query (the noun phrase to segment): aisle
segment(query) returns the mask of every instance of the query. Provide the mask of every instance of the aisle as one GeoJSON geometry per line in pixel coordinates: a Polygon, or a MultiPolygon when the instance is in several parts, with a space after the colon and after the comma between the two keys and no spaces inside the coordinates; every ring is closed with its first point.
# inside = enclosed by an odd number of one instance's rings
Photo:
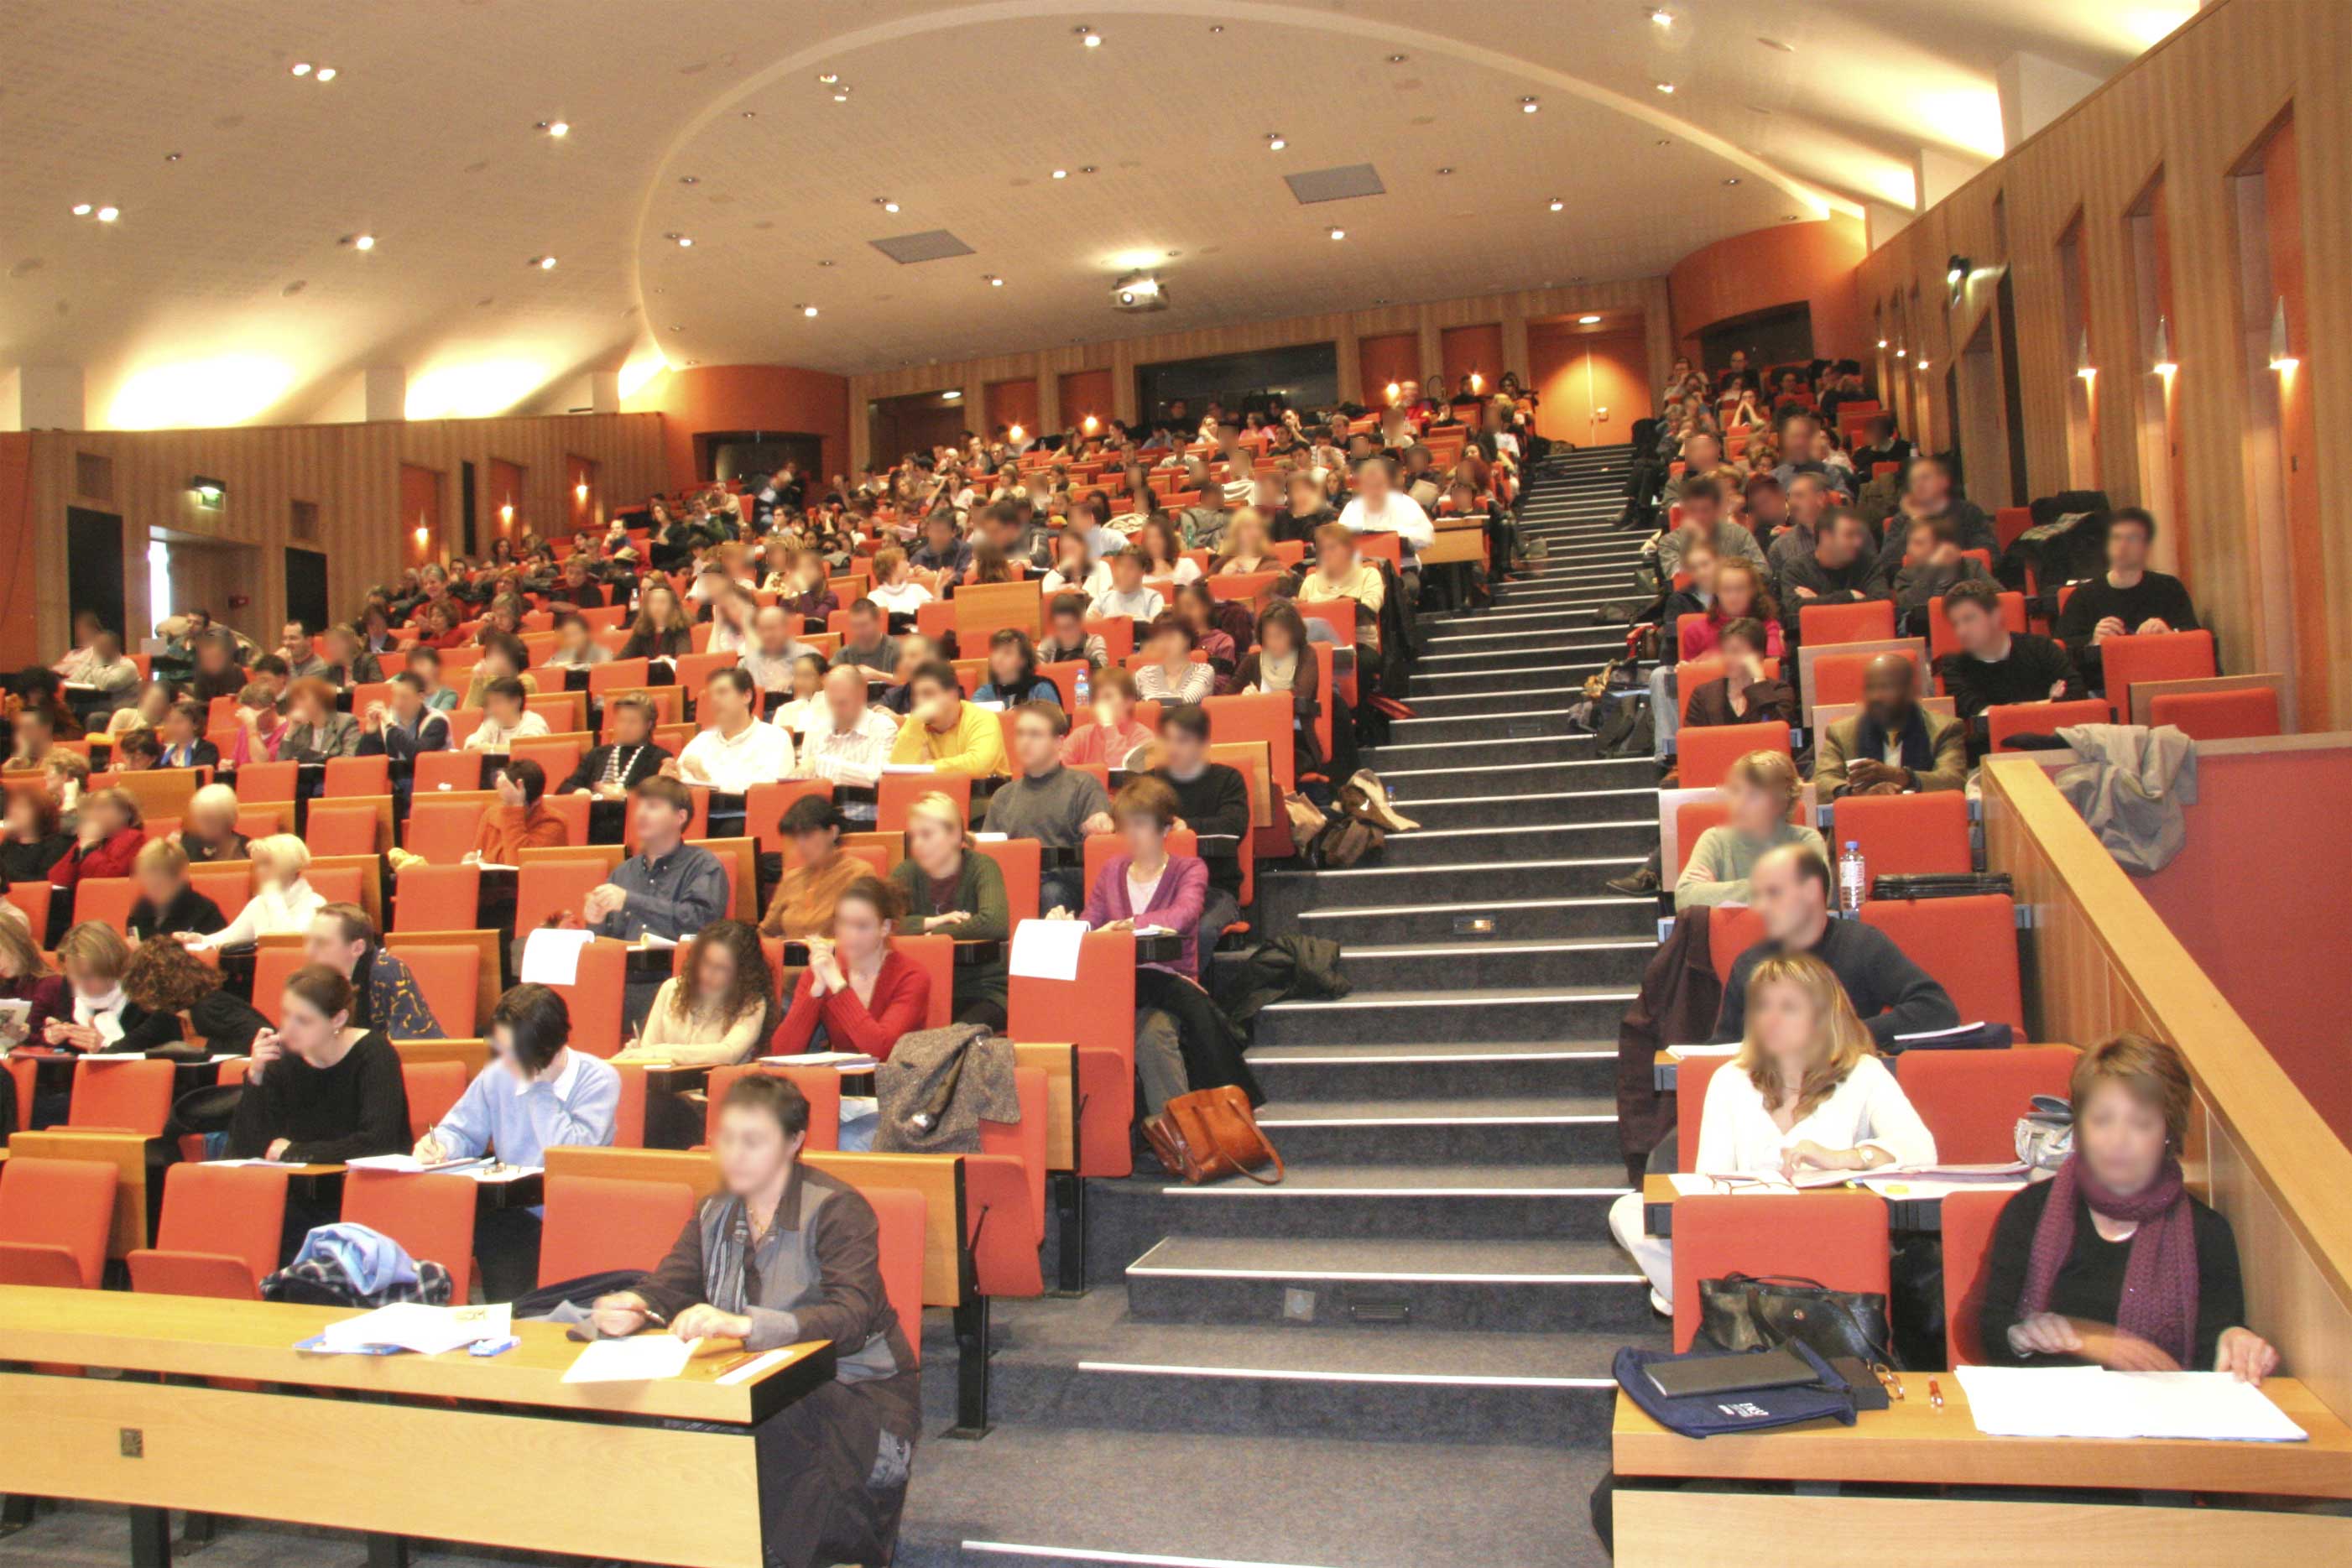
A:
{"type": "Polygon", "coordinates": [[[999,1428],[979,1446],[931,1441],[919,1463],[903,1563],[1160,1562],[1171,1558],[1349,1568],[1460,1561],[1553,1565],[1600,1563],[1583,1502],[1605,1465],[1613,1348],[1664,1340],[1638,1275],[1606,1237],[1605,1208],[1623,1187],[1613,1100],[1614,1031],[1655,941],[1654,903],[1607,892],[1655,842],[1654,767],[1603,759],[1565,727],[1566,710],[1623,639],[1592,624],[1591,607],[1623,596],[1637,536],[1613,531],[1627,462],[1624,449],[1570,455],[1537,479],[1525,520],[1548,554],[1487,612],[1430,621],[1410,719],[1368,760],[1424,831],[1391,838],[1378,864],[1261,875],[1271,921],[1341,941],[1353,993],[1339,1001],[1280,1003],[1262,1016],[1251,1058],[1270,1097],[1260,1120],[1292,1166],[1285,1185],[1186,1188],[1153,1172],[1092,1186],[1087,1298],[999,1304],[992,1390],[999,1428]]]}

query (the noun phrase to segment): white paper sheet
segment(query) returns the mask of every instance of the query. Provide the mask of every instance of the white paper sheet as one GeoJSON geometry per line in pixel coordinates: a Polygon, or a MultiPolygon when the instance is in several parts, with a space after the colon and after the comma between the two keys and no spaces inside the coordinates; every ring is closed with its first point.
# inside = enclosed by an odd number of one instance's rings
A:
{"type": "Polygon", "coordinates": [[[1665,1048],[1667,1055],[1678,1061],[1706,1058],[1728,1057],[1736,1054],[1740,1048],[1738,1041],[1726,1044],[1692,1044],[1672,1045],[1665,1048]]]}
{"type": "Polygon", "coordinates": [[[1009,972],[1012,977],[1068,981],[1076,977],[1082,945],[1088,929],[1083,922],[1075,920],[1052,920],[1040,918],[1023,920],[1015,926],[1009,958],[1009,972]]]}
{"type": "Polygon", "coordinates": [[[511,1312],[508,1304],[437,1307],[407,1301],[387,1305],[359,1316],[326,1325],[321,1336],[330,1349],[390,1345],[425,1354],[440,1354],[486,1339],[505,1338],[511,1331],[511,1312]]]}
{"type": "Polygon", "coordinates": [[[593,931],[542,928],[533,930],[526,939],[520,976],[521,982],[568,988],[576,983],[581,950],[595,939],[593,931]]]}
{"type": "Polygon", "coordinates": [[[674,1378],[683,1371],[701,1340],[685,1341],[667,1333],[656,1332],[621,1338],[594,1341],[586,1346],[562,1379],[569,1384],[649,1381],[674,1378]]]}
{"type": "Polygon", "coordinates": [[[790,1356],[792,1351],[787,1347],[766,1353],[756,1359],[718,1377],[715,1382],[723,1385],[740,1385],[760,1376],[790,1356]]]}
{"type": "Polygon", "coordinates": [[[1757,1177],[1722,1176],[1688,1173],[1673,1173],[1668,1178],[1678,1197],[1729,1195],[1741,1196],[1795,1196],[1801,1189],[1777,1178],[1768,1182],[1757,1177]]]}
{"type": "Polygon", "coordinates": [[[2307,1440],[2308,1435],[2256,1387],[2224,1373],[2122,1373],[2097,1367],[2018,1368],[1964,1366],[1955,1370],[1979,1430],[1986,1435],[2104,1438],[2158,1438],[2271,1442],[2307,1440]]]}

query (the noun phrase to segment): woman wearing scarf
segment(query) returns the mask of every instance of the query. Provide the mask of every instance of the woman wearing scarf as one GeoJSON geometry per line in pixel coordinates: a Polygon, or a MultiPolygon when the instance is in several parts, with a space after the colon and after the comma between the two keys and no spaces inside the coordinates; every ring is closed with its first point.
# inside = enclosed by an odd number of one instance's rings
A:
{"type": "Polygon", "coordinates": [[[2072,1075],[2074,1150],[2053,1180],[2030,1185],[2004,1206],[1990,1249],[1980,1331],[1984,1358],[1999,1364],[2097,1364],[2118,1370],[2215,1370],[2257,1384],[2279,1365],[2276,1349],[2244,1326],[2244,1291],[2229,1221],[2186,1192],[2179,1159],[2193,1100],[2190,1078],[2178,1051],[2168,1044],[2126,1032],[2085,1051],[2072,1075]]]}

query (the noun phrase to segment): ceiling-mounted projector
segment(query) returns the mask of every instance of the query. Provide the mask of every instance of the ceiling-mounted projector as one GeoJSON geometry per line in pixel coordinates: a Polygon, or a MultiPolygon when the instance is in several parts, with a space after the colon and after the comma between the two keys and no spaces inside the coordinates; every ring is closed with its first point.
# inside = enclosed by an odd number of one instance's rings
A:
{"type": "Polygon", "coordinates": [[[1139,313],[1164,310],[1170,307],[1169,293],[1157,277],[1150,274],[1137,273],[1122,277],[1113,287],[1114,308],[1123,312],[1139,313]]]}

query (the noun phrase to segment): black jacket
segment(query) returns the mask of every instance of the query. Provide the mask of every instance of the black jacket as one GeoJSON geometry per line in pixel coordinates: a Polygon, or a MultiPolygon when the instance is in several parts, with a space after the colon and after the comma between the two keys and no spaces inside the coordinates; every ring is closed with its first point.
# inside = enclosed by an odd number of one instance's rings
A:
{"type": "MultiPolygon", "coordinates": [[[[626,749],[613,742],[591,749],[583,756],[572,774],[549,792],[560,795],[588,789],[604,778],[615,752],[626,749]]],[[[635,755],[628,757],[619,779],[625,789],[631,789],[657,771],[662,764],[670,759],[670,754],[659,746],[649,744],[635,748],[635,755]]]]}
{"type": "MultiPolygon", "coordinates": [[[[1880,930],[1859,921],[1832,917],[1811,954],[1825,962],[1840,980],[1855,1011],[1882,1051],[1897,1036],[1948,1029],[1963,1021],[1946,990],[1880,930]]],[[[1730,1043],[1743,1039],[1747,982],[1758,964],[1780,949],[1769,939],[1748,948],[1736,959],[1729,973],[1713,1039],[1716,1043],[1730,1043]]]]}
{"type": "Polygon", "coordinates": [[[215,903],[191,886],[184,886],[160,912],[143,896],[134,903],[126,919],[126,930],[142,941],[159,935],[172,936],[185,932],[207,936],[224,929],[226,922],[215,903]]]}
{"type": "Polygon", "coordinates": [[[362,756],[383,755],[398,763],[412,763],[418,755],[449,749],[450,735],[446,713],[428,707],[421,710],[415,727],[405,726],[389,715],[375,731],[363,731],[357,744],[357,754],[362,756]]]}

